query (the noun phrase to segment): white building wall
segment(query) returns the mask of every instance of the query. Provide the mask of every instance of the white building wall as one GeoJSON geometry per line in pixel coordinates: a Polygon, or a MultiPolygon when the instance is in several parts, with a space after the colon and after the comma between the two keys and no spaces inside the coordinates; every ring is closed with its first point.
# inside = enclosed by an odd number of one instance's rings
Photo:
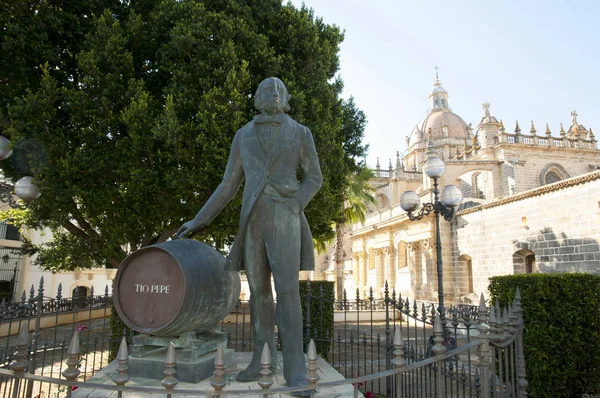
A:
{"type": "Polygon", "coordinates": [[[513,253],[522,250],[532,251],[535,256],[536,272],[585,272],[600,273],[600,172],[594,172],[589,174],[531,191],[532,195],[511,202],[507,197],[502,205],[473,211],[469,209],[459,214],[457,220],[457,239],[458,255],[469,255],[472,260],[474,292],[486,292],[490,276],[513,274],[513,253]],[[588,179],[588,181],[555,190],[550,190],[570,182],[588,179]]]}

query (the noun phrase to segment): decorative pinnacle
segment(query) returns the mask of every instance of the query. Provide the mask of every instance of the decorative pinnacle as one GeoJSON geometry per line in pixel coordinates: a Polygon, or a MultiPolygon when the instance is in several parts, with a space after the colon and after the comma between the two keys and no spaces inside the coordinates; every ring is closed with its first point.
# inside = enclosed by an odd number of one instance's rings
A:
{"type": "Polygon", "coordinates": [[[566,134],[564,130],[563,125],[564,124],[560,123],[560,134],[561,136],[565,136],[566,134]]]}
{"type": "Polygon", "coordinates": [[[80,345],[79,341],[78,332],[76,331],[73,335],[68,348],[67,354],[70,355],[79,355],[80,353],[80,345]]]}
{"type": "Polygon", "coordinates": [[[534,128],[534,123],[535,122],[531,121],[531,126],[530,131],[531,135],[535,135],[536,131],[535,126],[534,128]]]}
{"type": "Polygon", "coordinates": [[[171,341],[167,350],[167,353],[165,361],[165,372],[164,370],[165,378],[161,382],[162,386],[167,390],[171,390],[178,384],[178,380],[175,377],[176,369],[175,371],[176,362],[175,347],[173,342],[171,341]]]}
{"type": "Polygon", "coordinates": [[[521,130],[519,126],[518,121],[516,121],[515,132],[515,133],[520,134],[521,130]]]}
{"type": "Polygon", "coordinates": [[[550,131],[548,123],[546,123],[546,128],[545,132],[546,136],[550,137],[551,135],[551,131],[550,131]]]}
{"type": "Polygon", "coordinates": [[[593,140],[595,137],[593,133],[592,128],[590,127],[588,132],[588,136],[587,138],[591,140],[593,140]]]}
{"type": "Polygon", "coordinates": [[[224,353],[223,348],[223,344],[218,344],[214,363],[215,365],[215,369],[213,373],[214,377],[212,379],[210,383],[213,388],[219,393],[227,384],[223,377],[226,373],[224,369],[225,367],[224,353]]]}
{"type": "Polygon", "coordinates": [[[503,132],[505,131],[505,126],[504,128],[503,122],[504,121],[500,120],[500,125],[499,130],[503,132]]]}
{"type": "Polygon", "coordinates": [[[438,86],[442,84],[439,82],[438,69],[440,69],[436,66],[434,67],[435,71],[435,74],[436,80],[434,84],[434,85],[438,86]]]}
{"type": "Polygon", "coordinates": [[[113,375],[112,379],[115,384],[120,385],[124,385],[130,378],[127,372],[128,370],[128,355],[127,344],[124,335],[120,344],[118,353],[117,358],[117,371],[113,375]]]}
{"type": "Polygon", "coordinates": [[[376,168],[379,169],[380,167],[379,157],[377,157],[376,168]]]}
{"type": "Polygon", "coordinates": [[[317,373],[318,367],[316,364],[317,358],[317,353],[315,344],[313,339],[311,339],[308,346],[307,355],[307,363],[308,361],[306,379],[310,386],[314,388],[316,384],[320,378],[317,373]]]}
{"type": "Polygon", "coordinates": [[[483,293],[481,293],[480,298],[479,309],[479,313],[484,313],[488,310],[487,309],[485,302],[485,299],[483,293]]]}
{"type": "Polygon", "coordinates": [[[261,358],[261,369],[259,373],[261,378],[258,381],[259,386],[263,389],[267,389],[274,383],[271,376],[272,372],[270,368],[271,364],[271,355],[269,347],[266,342],[263,347],[261,358]]]}

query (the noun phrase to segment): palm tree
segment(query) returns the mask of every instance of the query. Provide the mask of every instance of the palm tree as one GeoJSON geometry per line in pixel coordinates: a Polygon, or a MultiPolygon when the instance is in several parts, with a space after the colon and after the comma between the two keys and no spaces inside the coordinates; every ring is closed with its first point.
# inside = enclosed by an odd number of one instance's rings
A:
{"type": "Polygon", "coordinates": [[[336,292],[336,300],[342,300],[344,287],[343,284],[343,261],[344,257],[343,242],[345,235],[343,230],[343,226],[359,222],[364,223],[365,219],[365,213],[369,206],[376,203],[376,198],[372,195],[373,189],[369,186],[368,182],[373,176],[372,170],[363,165],[358,171],[350,176],[349,180],[349,184],[345,193],[345,200],[341,215],[335,223],[335,235],[334,252],[335,270],[336,292]]]}

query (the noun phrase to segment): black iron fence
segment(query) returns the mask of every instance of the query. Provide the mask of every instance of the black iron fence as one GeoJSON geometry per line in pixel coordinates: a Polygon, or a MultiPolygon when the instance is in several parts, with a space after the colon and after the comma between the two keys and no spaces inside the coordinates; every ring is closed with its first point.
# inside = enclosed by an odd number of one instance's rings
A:
{"type": "MultiPolygon", "coordinates": [[[[319,294],[312,296],[309,289],[306,300],[322,300],[324,305],[334,305],[335,320],[332,332],[312,334],[314,340],[328,343],[329,350],[324,356],[334,368],[360,391],[391,397],[468,396],[527,396],[522,345],[522,321],[518,294],[513,305],[505,309],[487,308],[483,300],[479,306],[451,306],[447,310],[436,308],[435,304],[412,301],[386,289],[383,299],[366,298],[336,302],[319,294]]],[[[115,349],[124,336],[129,343],[134,334],[128,329],[111,329],[110,316],[112,300],[107,287],[103,295],[90,294],[83,302],[62,297],[60,289],[54,297],[44,296],[43,279],[36,295],[35,289],[0,308],[0,352],[3,369],[14,369],[0,372],[0,398],[9,397],[20,382],[19,396],[26,397],[60,396],[68,384],[56,382],[67,359],[69,342],[74,334],[78,334],[78,383],[84,382],[108,364],[111,349],[115,349]],[[18,332],[25,327],[30,333],[25,358],[19,359],[18,332]],[[22,361],[28,362],[24,373],[19,382],[14,372],[22,361]]],[[[228,347],[240,351],[253,351],[248,302],[240,302],[220,325],[229,334],[228,347]]],[[[308,314],[307,329],[319,328],[319,320],[308,314]]]]}

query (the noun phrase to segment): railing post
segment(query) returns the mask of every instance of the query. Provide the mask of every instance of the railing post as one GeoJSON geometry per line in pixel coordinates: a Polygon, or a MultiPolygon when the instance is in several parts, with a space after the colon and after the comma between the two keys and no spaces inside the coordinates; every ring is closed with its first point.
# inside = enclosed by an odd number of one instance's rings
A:
{"type": "Polygon", "coordinates": [[[526,376],[526,366],[523,347],[523,332],[524,328],[522,326],[523,324],[521,302],[521,297],[519,288],[517,287],[513,303],[513,312],[517,322],[520,327],[517,338],[517,362],[518,370],[517,374],[518,378],[518,396],[526,398],[528,395],[527,391],[528,383],[526,376]]]}
{"type": "Polygon", "coordinates": [[[164,370],[165,378],[161,382],[162,386],[166,389],[167,393],[167,398],[170,398],[174,388],[178,384],[178,380],[175,377],[176,369],[175,371],[176,362],[175,347],[173,342],[171,341],[168,348],[165,363],[165,372],[164,370]]]}
{"type": "MultiPolygon", "coordinates": [[[[78,335],[78,331],[75,331],[70,342],[67,352],[68,358],[66,362],[68,366],[61,374],[70,382],[75,382],[81,371],[78,369],[80,354],[80,347],[78,335]]],[[[69,385],[67,391],[67,397],[70,398],[72,390],[71,385],[69,385]]]]}
{"type": "Polygon", "coordinates": [[[317,358],[316,346],[313,339],[311,339],[309,345],[307,353],[307,363],[308,361],[307,370],[307,374],[306,379],[308,383],[311,390],[311,396],[313,396],[317,386],[317,383],[320,378],[317,373],[318,367],[316,364],[317,358]]]}
{"type": "MultiPolygon", "coordinates": [[[[390,336],[391,332],[390,325],[390,319],[389,308],[390,302],[389,293],[388,282],[386,279],[384,286],[384,298],[386,321],[385,331],[386,341],[386,370],[391,370],[391,362],[392,342],[390,336]]],[[[388,376],[386,379],[386,394],[389,398],[392,394],[392,377],[388,376]]]]}
{"type": "MultiPolygon", "coordinates": [[[[37,366],[37,362],[36,358],[38,342],[40,331],[41,321],[43,306],[43,298],[44,284],[43,277],[41,277],[39,286],[38,295],[34,299],[36,307],[35,321],[34,330],[32,337],[31,349],[30,354],[30,360],[28,368],[28,373],[34,374],[37,366]]],[[[33,380],[29,380],[27,384],[27,397],[31,397],[33,393],[33,380]]],[[[34,287],[32,284],[31,291],[33,295],[34,292],[34,287]]]]}
{"type": "Polygon", "coordinates": [[[270,366],[271,368],[271,357],[270,350],[267,343],[265,343],[263,349],[261,359],[261,363],[260,378],[257,382],[264,392],[263,397],[266,398],[268,397],[268,389],[273,385],[273,380],[271,376],[272,372],[270,366]]]}
{"type": "MultiPolygon", "coordinates": [[[[123,337],[121,342],[117,356],[117,367],[115,372],[112,377],[112,381],[119,386],[124,386],[128,382],[130,378],[128,372],[128,354],[127,343],[125,337],[123,337]]],[[[122,398],[122,391],[118,391],[118,398],[122,398]]]]}
{"type": "Polygon", "coordinates": [[[214,363],[215,363],[215,369],[213,373],[214,377],[210,383],[215,391],[215,397],[220,397],[222,390],[227,384],[223,377],[226,374],[225,369],[225,364],[224,355],[223,344],[218,344],[217,350],[214,363]]]}
{"type": "Polygon", "coordinates": [[[16,345],[16,350],[14,354],[14,358],[13,362],[8,366],[15,374],[14,387],[12,397],[14,398],[18,397],[19,393],[20,382],[23,377],[28,364],[26,357],[28,340],[28,328],[27,324],[23,324],[21,328],[18,335],[16,345]]]}
{"type": "Polygon", "coordinates": [[[480,298],[480,302],[478,312],[478,320],[477,329],[479,333],[478,338],[481,342],[478,348],[478,353],[480,370],[481,390],[481,396],[485,396],[489,395],[490,387],[490,355],[489,338],[488,333],[490,328],[488,323],[488,313],[484,297],[482,292],[480,298]]]}
{"type": "Polygon", "coordinates": [[[444,331],[440,317],[440,315],[437,315],[434,321],[434,345],[431,350],[438,359],[435,363],[437,368],[437,379],[436,398],[446,398],[445,389],[445,382],[443,373],[442,368],[442,362],[441,358],[445,353],[447,349],[443,344],[444,338],[444,331]]]}
{"type": "MultiPolygon", "coordinates": [[[[396,370],[402,370],[406,365],[406,361],[404,357],[404,344],[400,328],[398,326],[395,331],[393,342],[394,348],[394,359],[392,360],[392,364],[396,370]]],[[[395,396],[400,398],[400,384],[397,379],[403,379],[403,373],[399,372],[396,376],[395,396]]]]}
{"type": "Polygon", "coordinates": [[[310,339],[311,329],[311,284],[310,280],[307,281],[306,294],[305,307],[306,311],[305,334],[305,343],[304,347],[307,347],[310,339]]]}

